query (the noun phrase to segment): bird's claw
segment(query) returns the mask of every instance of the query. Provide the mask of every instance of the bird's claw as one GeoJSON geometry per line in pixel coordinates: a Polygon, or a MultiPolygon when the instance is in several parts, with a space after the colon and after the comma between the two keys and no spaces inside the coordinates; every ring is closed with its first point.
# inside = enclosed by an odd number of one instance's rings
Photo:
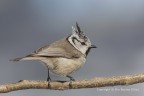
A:
{"type": "Polygon", "coordinates": [[[70,78],[69,84],[69,88],[72,88],[72,81],[76,81],[75,80],[73,77],[69,76],[66,77],[70,78]]]}
{"type": "Polygon", "coordinates": [[[51,88],[50,81],[51,83],[51,78],[49,76],[47,79],[48,83],[48,88],[50,89],[51,88]]]}

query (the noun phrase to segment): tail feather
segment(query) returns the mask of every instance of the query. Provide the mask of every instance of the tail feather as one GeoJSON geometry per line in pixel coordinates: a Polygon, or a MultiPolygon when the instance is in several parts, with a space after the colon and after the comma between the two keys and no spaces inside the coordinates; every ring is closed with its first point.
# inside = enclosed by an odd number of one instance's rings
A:
{"type": "Polygon", "coordinates": [[[24,57],[12,59],[9,61],[19,61],[24,57]]]}
{"type": "Polygon", "coordinates": [[[24,57],[16,58],[9,61],[15,61],[28,60],[40,60],[44,58],[42,57],[34,57],[30,55],[28,55],[24,57]]]}

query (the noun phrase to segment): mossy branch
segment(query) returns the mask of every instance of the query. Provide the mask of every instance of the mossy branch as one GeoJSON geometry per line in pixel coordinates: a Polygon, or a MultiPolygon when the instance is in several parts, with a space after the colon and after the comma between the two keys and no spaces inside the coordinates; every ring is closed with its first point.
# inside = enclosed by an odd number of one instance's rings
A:
{"type": "Polygon", "coordinates": [[[46,81],[38,81],[26,80],[22,80],[16,83],[1,85],[0,86],[0,93],[5,93],[18,90],[29,89],[43,89],[60,90],[74,89],[87,88],[94,88],[111,86],[124,85],[130,85],[138,83],[140,83],[144,82],[144,74],[140,74],[136,75],[132,75],[122,76],[118,76],[106,78],[100,77],[101,78],[97,77],[89,80],[77,80],[72,82],[71,85],[72,86],[69,86],[69,82],[64,82],[52,81],[50,82],[50,86],[48,86],[48,82],[46,81]]]}

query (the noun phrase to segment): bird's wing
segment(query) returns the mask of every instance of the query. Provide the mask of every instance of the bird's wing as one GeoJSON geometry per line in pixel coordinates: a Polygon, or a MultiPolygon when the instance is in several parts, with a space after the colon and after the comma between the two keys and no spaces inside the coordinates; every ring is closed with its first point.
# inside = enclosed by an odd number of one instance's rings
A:
{"type": "Polygon", "coordinates": [[[72,58],[67,54],[69,53],[65,52],[66,51],[62,48],[56,48],[58,47],[52,48],[48,46],[45,46],[43,47],[39,49],[38,49],[29,55],[27,56],[33,57],[37,57],[35,56],[42,57],[59,57],[72,58]]]}
{"type": "Polygon", "coordinates": [[[14,61],[27,60],[33,60],[33,56],[34,58],[37,57],[59,57],[70,58],[68,59],[72,58],[70,56],[65,53],[67,52],[64,52],[64,50],[60,48],[49,48],[49,46],[45,46],[36,50],[30,54],[24,57],[16,58],[10,61],[14,61]]]}
{"type": "Polygon", "coordinates": [[[37,56],[40,57],[59,57],[70,58],[68,59],[73,58],[78,58],[82,55],[81,54],[79,51],[75,50],[75,48],[70,44],[69,44],[68,40],[67,42],[65,37],[64,39],[62,39],[58,41],[57,41],[52,44],[48,46],[48,45],[41,48],[35,51],[26,57],[30,57],[28,56],[33,57],[37,56]]]}
{"type": "Polygon", "coordinates": [[[64,39],[62,39],[53,43],[53,44],[42,47],[36,50],[30,54],[24,57],[17,58],[11,61],[27,60],[37,59],[34,57],[61,57],[70,59],[73,58],[79,58],[82,54],[82,53],[75,49],[66,39],[65,37],[64,39]]]}
{"type": "Polygon", "coordinates": [[[65,54],[64,50],[63,50],[60,48],[49,48],[42,50],[35,54],[33,55],[38,56],[65,56],[65,54]]]}

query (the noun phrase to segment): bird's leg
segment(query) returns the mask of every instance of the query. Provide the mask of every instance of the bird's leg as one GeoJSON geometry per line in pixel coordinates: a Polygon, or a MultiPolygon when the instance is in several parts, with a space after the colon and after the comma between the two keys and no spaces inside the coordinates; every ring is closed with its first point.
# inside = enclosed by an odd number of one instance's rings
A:
{"type": "Polygon", "coordinates": [[[74,81],[76,80],[72,77],[68,75],[69,76],[65,76],[67,77],[71,80],[69,81],[74,81]]]}
{"type": "Polygon", "coordinates": [[[72,81],[74,81],[76,80],[72,77],[68,75],[69,76],[65,76],[68,77],[70,80],[69,87],[72,88],[72,81]]]}
{"type": "Polygon", "coordinates": [[[50,81],[51,79],[49,73],[49,68],[48,70],[48,74],[47,81],[50,81]]]}
{"type": "Polygon", "coordinates": [[[49,73],[49,67],[48,69],[48,75],[47,79],[48,83],[48,88],[50,88],[50,83],[51,79],[49,73]]]}

